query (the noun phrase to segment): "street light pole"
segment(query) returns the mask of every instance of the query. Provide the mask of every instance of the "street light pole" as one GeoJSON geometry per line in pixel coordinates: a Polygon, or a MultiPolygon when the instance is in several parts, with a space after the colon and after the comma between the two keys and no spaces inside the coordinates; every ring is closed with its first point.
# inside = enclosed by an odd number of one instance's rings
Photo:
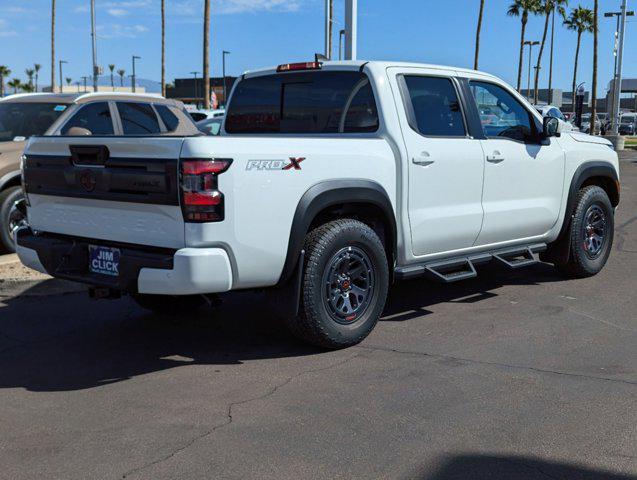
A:
{"type": "Polygon", "coordinates": [[[226,50],[222,51],[222,66],[223,84],[223,88],[224,108],[227,104],[227,95],[226,74],[226,63],[225,58],[226,60],[226,55],[228,55],[232,53],[229,51],[224,51],[226,50]]]}
{"type": "Polygon", "coordinates": [[[613,93],[612,97],[613,103],[612,107],[611,130],[613,135],[618,135],[619,131],[620,112],[621,104],[621,86],[622,78],[623,58],[624,42],[627,16],[635,16],[633,11],[627,12],[627,0],[622,0],[621,8],[621,12],[608,12],[603,15],[607,18],[617,17],[617,29],[615,35],[618,35],[615,48],[615,66],[613,78],[613,93]]]}
{"type": "Polygon", "coordinates": [[[358,0],[345,0],[345,60],[357,60],[357,43],[358,11],[357,4],[358,0]]]}
{"type": "MultiPolygon", "coordinates": [[[[59,73],[60,79],[59,92],[62,93],[63,91],[63,80],[62,65],[68,63],[68,62],[63,60],[59,60],[59,73]]],[[[53,90],[52,93],[54,93],[53,90]]]]}
{"type": "Polygon", "coordinates": [[[132,92],[135,93],[136,91],[136,60],[141,58],[140,56],[132,55],[132,92]]]}
{"type": "Polygon", "coordinates": [[[529,46],[529,53],[528,70],[527,91],[527,98],[530,102],[530,86],[531,74],[532,52],[532,47],[536,45],[539,45],[540,41],[525,41],[524,44],[529,46]]]}
{"type": "Polygon", "coordinates": [[[339,60],[342,60],[342,47],[343,39],[345,35],[345,29],[344,31],[343,29],[339,31],[339,60]]]}
{"type": "Polygon", "coordinates": [[[194,75],[194,89],[195,95],[194,93],[195,104],[198,108],[198,91],[197,76],[200,72],[195,71],[193,72],[189,72],[194,75]]]}
{"type": "Polygon", "coordinates": [[[99,71],[97,65],[97,50],[96,43],[95,20],[95,0],[91,0],[90,6],[91,18],[91,27],[92,49],[93,73],[93,86],[94,92],[97,92],[97,85],[98,81],[97,79],[99,71]]]}
{"type": "Polygon", "coordinates": [[[553,104],[552,79],[553,70],[554,48],[555,19],[555,7],[552,12],[551,40],[550,49],[549,75],[548,86],[548,104],[551,105],[553,104]]]}
{"type": "Polygon", "coordinates": [[[87,79],[90,78],[86,76],[82,76],[84,88],[84,91],[86,94],[87,90],[87,79]]]}
{"type": "Polygon", "coordinates": [[[325,0],[325,34],[324,32],[325,40],[325,44],[324,48],[325,56],[328,60],[331,59],[331,39],[330,37],[331,33],[332,11],[332,0],[325,0]]]}

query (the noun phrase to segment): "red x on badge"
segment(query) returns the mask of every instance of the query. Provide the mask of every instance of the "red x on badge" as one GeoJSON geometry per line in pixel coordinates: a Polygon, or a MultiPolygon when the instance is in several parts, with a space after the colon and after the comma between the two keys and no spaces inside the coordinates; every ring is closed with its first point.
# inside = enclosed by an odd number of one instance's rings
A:
{"type": "Polygon", "coordinates": [[[296,157],[291,157],[288,159],[292,162],[281,169],[285,170],[289,170],[292,169],[297,170],[301,170],[301,168],[300,163],[304,161],[306,157],[302,157],[294,158],[296,157]]]}

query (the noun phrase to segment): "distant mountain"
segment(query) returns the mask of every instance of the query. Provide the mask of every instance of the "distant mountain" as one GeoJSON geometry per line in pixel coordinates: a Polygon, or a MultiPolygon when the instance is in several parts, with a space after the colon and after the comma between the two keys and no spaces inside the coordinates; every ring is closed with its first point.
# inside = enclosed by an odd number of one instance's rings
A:
{"type": "MultiPolygon", "coordinates": [[[[159,82],[142,78],[136,78],[136,85],[140,87],[144,87],[147,93],[161,93],[161,83],[159,82]]],[[[111,82],[110,75],[104,75],[99,77],[98,78],[98,86],[110,86],[111,82]]],[[[123,86],[127,87],[131,87],[131,79],[128,75],[123,78],[123,86]]],[[[114,77],[115,86],[121,86],[119,75],[116,74],[114,77]]]]}

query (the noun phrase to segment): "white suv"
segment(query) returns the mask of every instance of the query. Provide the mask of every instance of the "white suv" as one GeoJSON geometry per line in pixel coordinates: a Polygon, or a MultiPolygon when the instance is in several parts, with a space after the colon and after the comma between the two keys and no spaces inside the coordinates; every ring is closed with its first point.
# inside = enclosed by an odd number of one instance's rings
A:
{"type": "Polygon", "coordinates": [[[614,212],[620,193],[617,155],[605,139],[563,130],[561,120],[542,117],[522,96],[498,78],[481,72],[431,65],[371,62],[310,62],[245,73],[234,86],[221,137],[36,137],[27,146],[23,172],[31,228],[17,231],[18,252],[24,264],[52,275],[93,285],[94,295],[111,297],[129,292],[142,306],[163,312],[169,309],[183,312],[203,304],[203,296],[232,290],[271,288],[288,308],[287,319],[292,331],[306,341],[331,349],[360,342],[373,329],[383,310],[389,286],[394,281],[422,276],[445,283],[477,276],[477,265],[494,260],[507,268],[520,268],[537,262],[537,254],[567,276],[587,276],[599,273],[609,256],[613,240],[614,212]]]}

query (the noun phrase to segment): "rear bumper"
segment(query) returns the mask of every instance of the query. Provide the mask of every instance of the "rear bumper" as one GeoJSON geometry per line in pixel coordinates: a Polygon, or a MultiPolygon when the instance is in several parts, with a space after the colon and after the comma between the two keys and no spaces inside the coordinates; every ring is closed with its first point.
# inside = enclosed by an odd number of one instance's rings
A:
{"type": "Polygon", "coordinates": [[[33,269],[55,277],[102,287],[143,294],[183,295],[214,293],[229,291],[232,287],[233,278],[231,265],[226,251],[219,248],[186,248],[178,250],[171,250],[131,245],[114,244],[104,241],[60,236],[36,235],[29,229],[22,229],[16,232],[17,253],[23,264],[33,269]],[[119,275],[114,277],[92,273],[88,269],[88,244],[114,246],[121,249],[119,275]]]}

